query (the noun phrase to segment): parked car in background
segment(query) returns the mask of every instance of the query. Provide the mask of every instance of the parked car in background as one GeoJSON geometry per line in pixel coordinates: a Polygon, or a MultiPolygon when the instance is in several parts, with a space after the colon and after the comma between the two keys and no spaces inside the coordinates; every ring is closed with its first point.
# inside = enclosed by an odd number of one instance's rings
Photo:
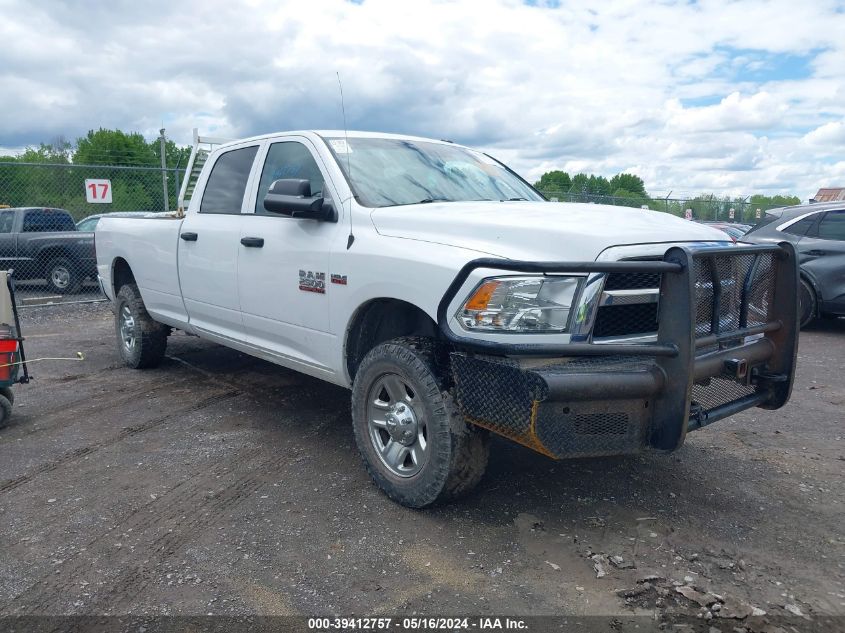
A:
{"type": "Polygon", "coordinates": [[[743,236],[753,227],[747,224],[723,222],[714,222],[708,221],[701,223],[723,231],[729,235],[734,242],[738,241],[743,236]]]}
{"type": "Polygon", "coordinates": [[[70,212],[62,209],[35,207],[0,209],[0,266],[5,269],[14,269],[16,280],[44,279],[49,289],[59,295],[78,291],[84,279],[96,276],[96,264],[93,233],[78,231],[70,212]]]}
{"type": "Polygon", "coordinates": [[[83,219],[76,223],[76,227],[78,231],[95,231],[97,225],[100,219],[107,216],[110,217],[147,217],[152,213],[145,211],[127,211],[125,212],[115,212],[91,215],[83,219]]]}
{"type": "Polygon", "coordinates": [[[774,243],[785,241],[793,243],[799,256],[800,268],[800,320],[802,328],[819,316],[845,316],[845,202],[806,205],[769,210],[759,224],[743,237],[743,241],[758,243],[774,243]]]}

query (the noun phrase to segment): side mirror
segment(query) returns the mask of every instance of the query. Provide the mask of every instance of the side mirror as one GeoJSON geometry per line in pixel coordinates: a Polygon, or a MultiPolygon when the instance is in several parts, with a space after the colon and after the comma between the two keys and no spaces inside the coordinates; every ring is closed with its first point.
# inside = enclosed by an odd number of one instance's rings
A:
{"type": "Polygon", "coordinates": [[[337,222],[337,215],[331,200],[321,197],[312,197],[310,181],[306,179],[281,179],[273,182],[263,201],[264,208],[270,212],[298,218],[302,218],[333,222],[337,222]]]}

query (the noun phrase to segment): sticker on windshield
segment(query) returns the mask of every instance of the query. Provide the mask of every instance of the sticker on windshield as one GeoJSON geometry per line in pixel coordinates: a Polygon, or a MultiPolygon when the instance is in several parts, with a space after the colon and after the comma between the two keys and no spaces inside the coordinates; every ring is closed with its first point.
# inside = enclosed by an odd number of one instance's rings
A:
{"type": "Polygon", "coordinates": [[[345,154],[352,153],[352,150],[345,139],[331,139],[329,142],[332,148],[336,153],[341,154],[345,154]]]}

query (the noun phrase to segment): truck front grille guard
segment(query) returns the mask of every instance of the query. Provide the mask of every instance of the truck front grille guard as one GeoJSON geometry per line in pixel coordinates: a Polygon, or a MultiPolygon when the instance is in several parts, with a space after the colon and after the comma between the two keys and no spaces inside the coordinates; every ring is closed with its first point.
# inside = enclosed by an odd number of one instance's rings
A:
{"type": "MultiPolygon", "coordinates": [[[[627,394],[637,390],[634,379],[643,384],[653,381],[647,445],[664,450],[673,450],[682,444],[687,432],[756,405],[770,410],[782,406],[790,396],[797,348],[797,298],[798,266],[793,245],[783,242],[779,244],[718,247],[671,247],[660,261],[578,262],[535,262],[482,258],[466,263],[450,285],[437,308],[438,326],[443,337],[469,358],[477,357],[481,363],[485,355],[504,357],[623,357],[652,363],[650,371],[630,374],[630,384],[618,386],[627,394]],[[661,275],[657,340],[653,343],[625,343],[513,344],[481,340],[458,334],[450,326],[449,307],[472,272],[478,268],[523,273],[637,273],[661,275]],[[735,359],[730,352],[742,350],[743,359],[735,359]]],[[[596,388],[588,389],[590,399],[603,400],[597,389],[600,385],[610,399],[615,398],[613,376],[589,375],[596,388]]],[[[557,378],[532,383],[532,406],[534,413],[544,397],[543,384],[554,390],[557,378]]],[[[533,433],[536,414],[529,421],[531,437],[512,437],[536,448],[537,439],[533,433]]],[[[573,400],[587,400],[587,393],[573,393],[573,400]]],[[[574,376],[556,384],[579,384],[574,376]]]]}

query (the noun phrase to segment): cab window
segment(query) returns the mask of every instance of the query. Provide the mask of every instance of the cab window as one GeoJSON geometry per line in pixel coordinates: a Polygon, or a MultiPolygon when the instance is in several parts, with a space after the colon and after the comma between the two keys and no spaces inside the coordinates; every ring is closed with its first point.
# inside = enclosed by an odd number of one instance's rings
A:
{"type": "Polygon", "coordinates": [[[199,212],[211,214],[240,214],[244,195],[248,179],[258,146],[251,146],[226,152],[219,157],[215,163],[204,190],[199,212]]]}
{"type": "Polygon", "coordinates": [[[266,211],[263,204],[264,199],[271,185],[275,180],[284,179],[306,179],[310,181],[312,196],[323,195],[324,179],[316,162],[308,149],[302,143],[294,141],[286,141],[272,144],[269,149],[260,180],[255,210],[256,214],[280,216],[266,211]]]}
{"type": "Polygon", "coordinates": [[[65,211],[50,209],[40,209],[36,210],[27,211],[24,217],[22,232],[47,232],[76,231],[76,227],[70,215],[65,211]]]}
{"type": "Polygon", "coordinates": [[[15,216],[15,211],[2,211],[0,214],[0,233],[11,233],[13,229],[15,216]]]}

